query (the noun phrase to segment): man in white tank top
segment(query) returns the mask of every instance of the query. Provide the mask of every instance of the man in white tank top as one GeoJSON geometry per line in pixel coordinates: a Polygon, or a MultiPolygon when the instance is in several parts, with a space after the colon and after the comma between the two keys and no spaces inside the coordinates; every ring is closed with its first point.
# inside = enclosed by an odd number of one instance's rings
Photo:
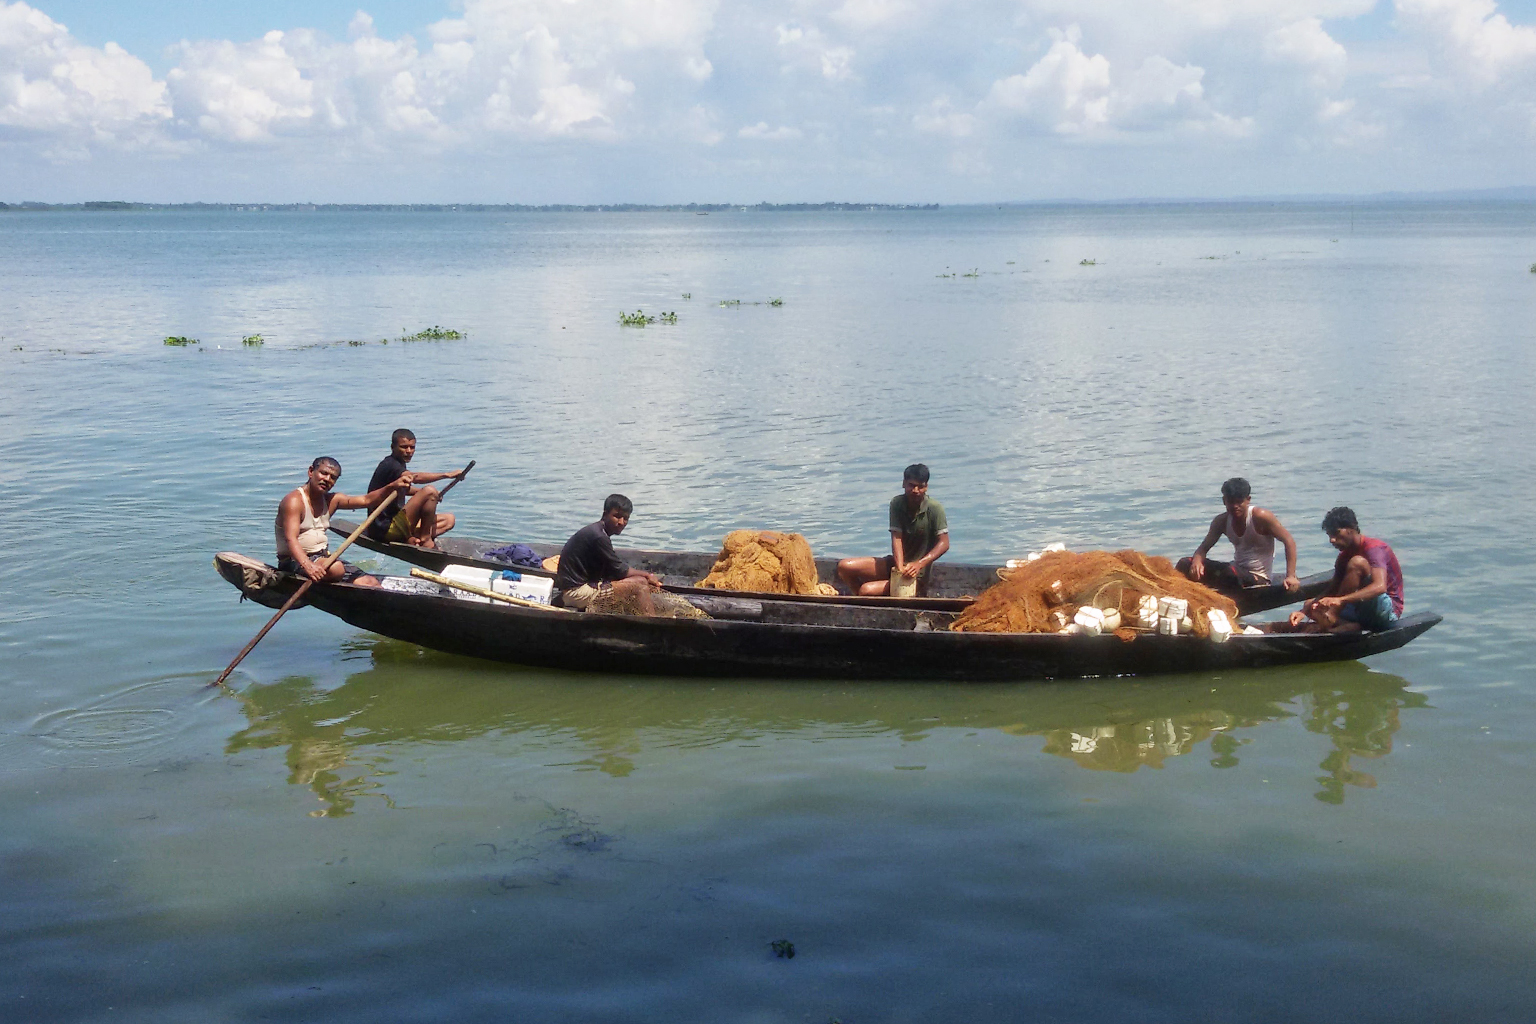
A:
{"type": "Polygon", "coordinates": [[[1273,513],[1252,505],[1250,484],[1239,476],[1225,481],[1221,489],[1225,511],[1214,518],[1206,536],[1192,556],[1180,560],[1176,567],[1189,578],[1220,591],[1231,591],[1272,585],[1274,545],[1277,540],[1284,546],[1286,557],[1284,588],[1293,592],[1299,589],[1296,567],[1297,554],[1295,540],[1273,513]],[[1234,560],[1229,563],[1205,558],[1209,551],[1224,536],[1233,544],[1234,560]]]}
{"type": "Polygon", "coordinates": [[[343,581],[366,586],[379,586],[378,580],[348,563],[338,560],[325,571],[320,568],[328,549],[329,518],[337,509],[362,509],[377,504],[393,493],[411,487],[410,473],[364,496],[351,496],[331,492],[341,473],[340,464],[334,458],[323,456],[314,460],[309,467],[307,483],[284,496],[280,503],[274,525],[279,570],[304,576],[315,582],[343,581]]]}

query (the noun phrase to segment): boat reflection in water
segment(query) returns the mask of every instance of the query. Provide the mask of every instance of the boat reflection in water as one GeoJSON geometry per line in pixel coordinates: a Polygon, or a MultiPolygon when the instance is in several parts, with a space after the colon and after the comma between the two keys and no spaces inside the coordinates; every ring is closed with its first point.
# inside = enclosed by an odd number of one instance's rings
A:
{"type": "MultiPolygon", "coordinates": [[[[1156,700],[1133,700],[1103,707],[1108,721],[1057,729],[1040,729],[1024,723],[1001,727],[1014,735],[1045,735],[1044,752],[1067,758],[1084,768],[1131,773],[1142,767],[1161,768],[1167,758],[1190,754],[1208,740],[1212,768],[1231,768],[1241,763],[1237,753],[1253,739],[1235,735],[1236,730],[1296,717],[1308,731],[1328,737],[1333,747],[1320,763],[1318,801],[1343,804],[1346,786],[1375,788],[1374,776],[1355,767],[1355,758],[1378,759],[1390,753],[1403,708],[1429,708],[1427,696],[1405,689],[1409,684],[1399,677],[1370,671],[1357,662],[1320,670],[1269,672],[1263,681],[1207,686],[1209,701],[1193,699],[1174,714],[1156,714],[1156,700]],[[1307,680],[1290,679],[1299,675],[1313,677],[1307,680]]],[[[1192,696],[1184,686],[1178,700],[1192,696]]],[[[1151,698],[1151,692],[1136,695],[1151,698]]]]}
{"type": "Polygon", "coordinates": [[[949,728],[1044,739],[1042,750],[1090,769],[1128,773],[1162,766],[1168,758],[1205,752],[1213,769],[1237,766],[1243,748],[1261,737],[1239,732],[1291,720],[1328,740],[1315,797],[1323,802],[1343,803],[1346,787],[1375,787],[1375,778],[1354,765],[1390,754],[1403,709],[1430,708],[1427,696],[1407,690],[1407,681],[1351,662],[1216,675],[1012,684],[970,684],[634,679],[513,668],[449,656],[391,640],[370,637],[353,645],[374,664],[329,690],[304,676],[248,687],[238,694],[249,724],[228,741],[227,752],[285,747],[290,782],[309,787],[322,803],[315,816],[347,815],[364,796],[392,805],[385,786],[402,746],[462,741],[487,736],[511,737],[566,755],[573,746],[587,755],[558,763],[621,777],[636,770],[636,757],[649,748],[700,750],[799,734],[822,741],[857,741],[881,737],[912,741],[949,728]]]}

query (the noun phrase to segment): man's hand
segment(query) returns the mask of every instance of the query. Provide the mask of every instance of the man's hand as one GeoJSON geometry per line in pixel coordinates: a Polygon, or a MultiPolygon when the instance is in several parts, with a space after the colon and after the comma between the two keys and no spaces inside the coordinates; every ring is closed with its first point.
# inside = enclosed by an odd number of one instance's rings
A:
{"type": "Polygon", "coordinates": [[[392,485],[395,488],[402,491],[409,490],[414,479],[413,474],[408,472],[401,475],[392,485]]]}
{"type": "Polygon", "coordinates": [[[305,575],[313,582],[322,582],[328,573],[317,563],[309,559],[305,559],[302,566],[305,575]]]}
{"type": "Polygon", "coordinates": [[[1300,587],[1299,579],[1293,575],[1288,575],[1284,578],[1283,585],[1284,589],[1289,592],[1295,592],[1299,591],[1300,587]]]}
{"type": "Polygon", "coordinates": [[[1191,556],[1190,569],[1190,578],[1195,581],[1201,581],[1205,574],[1205,561],[1203,556],[1198,552],[1191,556]]]}
{"type": "Polygon", "coordinates": [[[456,480],[463,480],[468,470],[462,469],[453,473],[449,474],[449,478],[456,480]]]}
{"type": "Polygon", "coordinates": [[[918,562],[909,562],[899,570],[902,576],[909,579],[916,579],[920,574],[923,566],[918,562]]]}
{"type": "Polygon", "coordinates": [[[662,588],[663,584],[662,580],[656,575],[652,573],[646,572],[643,575],[652,590],[658,591],[662,588]]]}
{"type": "Polygon", "coordinates": [[[1320,597],[1314,602],[1314,606],[1321,609],[1335,610],[1341,608],[1345,603],[1342,598],[1333,596],[1320,597]]]}
{"type": "Polygon", "coordinates": [[[1303,611],[1293,611],[1290,615],[1288,619],[1289,624],[1292,629],[1298,628],[1306,621],[1307,617],[1303,611]]]}

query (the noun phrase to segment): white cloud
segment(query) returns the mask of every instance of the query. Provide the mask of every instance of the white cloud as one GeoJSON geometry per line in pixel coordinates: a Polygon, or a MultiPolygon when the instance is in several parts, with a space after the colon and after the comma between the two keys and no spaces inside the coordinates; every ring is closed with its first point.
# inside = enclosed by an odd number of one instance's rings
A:
{"type": "Polygon", "coordinates": [[[1536,27],[1512,25],[1492,0],[1395,0],[1398,20],[1410,30],[1425,36],[1450,56],[1462,72],[1476,83],[1488,85],[1509,69],[1536,61],[1536,27]]]}
{"type": "Polygon", "coordinates": [[[1301,19],[1270,31],[1263,39],[1264,55],[1271,61],[1297,64],[1312,69],[1311,82],[1318,88],[1336,88],[1343,83],[1347,62],[1347,50],[1323,29],[1320,19],[1313,17],[1301,19]]]}
{"type": "Polygon", "coordinates": [[[761,121],[756,124],[742,127],[737,133],[739,138],[756,140],[779,141],[798,139],[803,135],[800,129],[788,126],[782,126],[775,128],[770,128],[766,122],[761,121]]]}
{"type": "Polygon", "coordinates": [[[97,144],[135,142],[171,115],[164,84],[155,80],[148,66],[112,42],[99,49],[79,44],[65,27],[26,3],[0,3],[0,125],[97,144]]]}
{"type": "Polygon", "coordinates": [[[1013,114],[1058,134],[1076,135],[1107,131],[1147,131],[1173,126],[1229,134],[1246,134],[1252,122],[1214,112],[1204,100],[1204,69],[1189,64],[1179,65],[1160,55],[1149,55],[1116,85],[1110,61],[1102,54],[1087,55],[1078,45],[1082,37],[1080,27],[1073,25],[1064,30],[1051,30],[1052,46],[1027,72],[995,81],[982,107],[1013,114]]]}

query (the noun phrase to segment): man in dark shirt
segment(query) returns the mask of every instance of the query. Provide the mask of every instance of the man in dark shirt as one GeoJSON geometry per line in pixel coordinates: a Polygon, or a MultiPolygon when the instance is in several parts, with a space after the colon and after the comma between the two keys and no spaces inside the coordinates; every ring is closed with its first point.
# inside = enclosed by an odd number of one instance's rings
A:
{"type": "MultiPolygon", "coordinates": [[[[415,485],[449,479],[461,479],[463,470],[450,473],[412,472],[412,485],[408,491],[401,491],[389,499],[394,506],[377,518],[370,528],[369,534],[375,541],[403,542],[426,548],[436,548],[435,537],[452,529],[456,520],[452,513],[436,513],[440,493],[433,487],[415,485]]],[[[407,465],[415,454],[416,438],[412,431],[401,427],[392,433],[390,455],[380,462],[371,479],[370,492],[389,485],[407,471],[407,465]]]]}
{"type": "Polygon", "coordinates": [[[1308,602],[1290,616],[1291,628],[1313,632],[1344,632],[1387,629],[1393,626],[1404,610],[1404,584],[1400,565],[1390,546],[1378,539],[1364,536],[1360,531],[1356,515],[1350,508],[1341,506],[1330,510],[1324,518],[1322,527],[1330,542],[1340,553],[1336,560],[1333,583],[1328,595],[1308,602]]]}
{"type": "Polygon", "coordinates": [[[569,608],[587,609],[595,599],[611,595],[630,598],[642,615],[655,614],[650,592],[660,588],[662,582],[655,575],[633,568],[618,558],[609,539],[623,532],[632,514],[632,502],[622,494],[612,494],[605,500],[602,518],[576,532],[565,544],[560,554],[554,585],[558,593],[556,603],[569,608]]]}
{"type": "Polygon", "coordinates": [[[941,504],[926,497],[931,473],[926,465],[920,463],[907,466],[903,474],[903,494],[895,496],[888,505],[892,555],[853,557],[840,560],[837,572],[853,594],[868,596],[888,595],[893,571],[918,582],[918,593],[925,593],[928,572],[933,562],[946,553],[950,547],[946,514],[941,504]]]}

